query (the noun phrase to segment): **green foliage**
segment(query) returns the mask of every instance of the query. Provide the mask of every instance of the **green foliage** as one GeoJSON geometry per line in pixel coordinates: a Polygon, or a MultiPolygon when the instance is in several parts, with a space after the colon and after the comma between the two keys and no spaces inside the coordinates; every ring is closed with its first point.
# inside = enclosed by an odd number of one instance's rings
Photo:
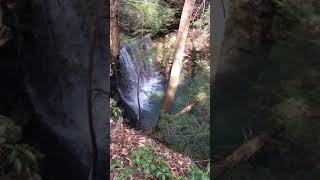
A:
{"type": "Polygon", "coordinates": [[[312,12],[313,7],[312,6],[312,1],[314,0],[273,0],[273,2],[275,5],[279,14],[287,21],[300,22],[301,22],[308,16],[310,12],[312,12]]]}
{"type": "Polygon", "coordinates": [[[170,66],[169,62],[172,62],[175,48],[176,40],[176,34],[174,33],[170,33],[163,37],[158,38],[157,37],[156,42],[157,58],[161,61],[161,66],[164,68],[170,66]]]}
{"type": "MultiPolygon", "coordinates": [[[[196,29],[196,34],[195,32],[193,42],[195,50],[196,49],[199,50],[203,49],[205,44],[204,42],[209,42],[210,30],[210,4],[207,8],[203,9],[203,11],[200,16],[200,18],[192,22],[192,27],[196,29]]],[[[189,36],[191,36],[190,34],[189,36]]]]}
{"type": "Polygon", "coordinates": [[[123,112],[124,112],[121,108],[117,106],[117,103],[114,99],[110,98],[110,103],[111,117],[116,118],[122,117],[123,116],[123,112]]]}
{"type": "Polygon", "coordinates": [[[196,116],[191,114],[187,114],[177,117],[173,115],[162,113],[161,118],[159,122],[159,126],[160,130],[156,136],[161,139],[168,143],[169,146],[179,152],[186,154],[190,156],[194,159],[204,159],[209,157],[210,149],[210,126],[209,122],[205,121],[199,121],[196,116]]]}
{"type": "MultiPolygon", "coordinates": [[[[318,49],[319,45],[313,41],[306,40],[306,37],[297,36],[297,32],[294,38],[290,39],[287,43],[275,44],[272,49],[268,61],[268,66],[263,67],[261,71],[261,76],[259,76],[255,87],[256,91],[252,91],[254,101],[258,102],[255,107],[263,109],[258,113],[264,115],[258,120],[269,123],[271,129],[279,126],[285,129],[276,136],[278,142],[266,146],[263,153],[257,156],[265,158],[272,152],[272,162],[263,162],[263,165],[256,165],[251,168],[248,164],[242,165],[228,173],[228,177],[222,179],[238,178],[247,180],[254,179],[316,179],[314,174],[307,178],[303,176],[308,174],[309,168],[305,168],[304,164],[309,163],[309,159],[318,159],[320,155],[316,149],[320,149],[320,134],[319,132],[320,124],[317,117],[317,110],[314,108],[319,106],[320,99],[319,94],[320,90],[317,85],[320,74],[318,60],[320,56],[318,49]],[[273,172],[272,167],[277,166],[277,162],[285,165],[281,167],[280,172],[273,172]],[[293,174],[288,174],[283,172],[295,170],[296,171],[300,169],[304,175],[297,173],[293,174]],[[295,157],[297,152],[301,152],[305,155],[300,158],[295,157]]],[[[259,159],[255,159],[251,162],[257,162],[254,160],[262,161],[259,159]]]]}
{"type": "Polygon", "coordinates": [[[172,20],[174,14],[174,10],[170,8],[164,1],[160,0],[120,0],[119,10],[119,14],[120,20],[119,19],[120,28],[127,29],[131,29],[135,30],[134,35],[149,33],[153,35],[166,30],[165,26],[172,20]]]}
{"type": "Polygon", "coordinates": [[[195,180],[209,180],[210,172],[210,163],[208,163],[205,171],[203,171],[194,164],[191,165],[189,175],[186,177],[181,176],[177,177],[172,175],[170,168],[166,159],[156,151],[155,147],[151,145],[148,145],[133,149],[129,152],[129,156],[133,163],[133,166],[125,166],[123,160],[117,160],[111,163],[110,171],[118,171],[117,177],[119,180],[130,179],[134,179],[134,177],[140,177],[145,179],[152,178],[160,179],[164,180],[169,179],[178,179],[182,180],[186,179],[195,180]]]}
{"type": "Polygon", "coordinates": [[[305,148],[311,150],[316,147],[320,147],[319,131],[320,125],[316,118],[311,118],[315,112],[314,107],[318,106],[320,102],[320,96],[319,98],[320,89],[314,84],[320,76],[319,65],[317,62],[320,55],[318,51],[319,45],[305,41],[296,40],[292,47],[279,46],[281,47],[275,47],[271,55],[272,60],[274,65],[279,67],[277,68],[273,68],[271,73],[274,74],[274,82],[279,82],[278,78],[281,77],[282,81],[277,87],[277,94],[276,98],[278,101],[272,108],[272,113],[273,117],[280,126],[285,127],[285,131],[284,136],[288,139],[297,144],[303,144],[305,148]]]}
{"type": "Polygon", "coordinates": [[[119,169],[117,177],[120,179],[132,178],[134,174],[139,176],[143,175],[144,178],[171,179],[173,176],[168,165],[168,163],[163,156],[158,154],[156,151],[155,147],[149,145],[141,147],[137,148],[131,150],[129,154],[130,158],[133,162],[133,166],[132,167],[128,166],[122,167],[123,166],[123,162],[122,160],[118,160],[112,163],[111,164],[111,171],[117,169],[119,169]]]}
{"type": "Polygon", "coordinates": [[[195,165],[191,165],[191,169],[190,176],[189,175],[188,180],[210,180],[210,163],[208,163],[207,167],[206,172],[205,172],[201,170],[196,166],[195,165]]]}
{"type": "Polygon", "coordinates": [[[314,112],[312,112],[311,108],[308,104],[303,98],[299,98],[291,97],[292,98],[285,99],[280,103],[273,107],[273,116],[276,120],[279,125],[285,128],[285,132],[283,136],[290,141],[295,144],[303,144],[304,148],[308,151],[320,148],[320,134],[319,132],[320,124],[317,119],[310,118],[314,112]]]}
{"type": "Polygon", "coordinates": [[[39,172],[39,160],[41,160],[44,156],[40,153],[28,145],[24,144],[18,144],[10,145],[12,144],[7,144],[3,146],[3,153],[7,154],[7,159],[4,161],[8,162],[8,166],[12,167],[12,169],[17,175],[26,174],[32,174],[36,172],[39,172]]]}
{"type": "Polygon", "coordinates": [[[113,170],[118,168],[119,170],[117,176],[118,179],[120,180],[124,180],[128,178],[132,179],[133,178],[132,174],[134,173],[134,170],[130,167],[129,166],[125,167],[122,168],[123,162],[122,160],[116,160],[116,161],[111,163],[110,170],[110,171],[114,171],[113,170]]]}
{"type": "Polygon", "coordinates": [[[115,106],[111,106],[111,116],[115,118],[122,117],[123,113],[123,110],[119,107],[115,106]]]}
{"type": "Polygon", "coordinates": [[[209,116],[210,112],[209,113],[210,105],[210,81],[209,83],[210,77],[210,65],[208,61],[206,60],[196,60],[196,64],[197,69],[194,77],[193,78],[192,83],[189,85],[187,94],[192,97],[192,96],[196,97],[194,98],[199,101],[199,102],[200,107],[207,109],[209,111],[205,114],[201,114],[205,116],[209,116]]]}
{"type": "Polygon", "coordinates": [[[318,0],[272,0],[276,9],[277,13],[275,20],[274,32],[280,34],[278,35],[289,33],[293,29],[300,29],[308,31],[319,31],[320,15],[320,8],[318,0]]]}
{"type": "Polygon", "coordinates": [[[126,34],[121,32],[119,32],[119,44],[120,42],[119,47],[122,47],[128,44],[132,41],[133,38],[126,34]]]}
{"type": "Polygon", "coordinates": [[[130,157],[132,159],[136,166],[139,172],[144,174],[145,178],[151,177],[155,177],[158,179],[165,179],[169,178],[169,179],[173,176],[171,172],[167,162],[164,158],[163,156],[157,154],[156,150],[154,147],[150,146],[145,146],[131,150],[130,157]]]}
{"type": "Polygon", "coordinates": [[[295,98],[290,98],[275,106],[274,109],[274,115],[277,115],[279,123],[283,126],[287,127],[286,128],[294,138],[298,138],[299,136],[303,136],[305,133],[302,131],[305,117],[308,114],[309,108],[303,101],[295,98]]]}
{"type": "Polygon", "coordinates": [[[5,143],[14,143],[20,140],[22,136],[22,134],[21,127],[16,124],[13,120],[4,116],[0,115],[0,146],[5,143]]]}
{"type": "Polygon", "coordinates": [[[200,16],[200,18],[195,21],[192,22],[192,25],[197,28],[202,28],[207,26],[208,24],[209,26],[210,18],[210,5],[205,9],[203,9],[203,11],[200,16]]]}
{"type": "Polygon", "coordinates": [[[180,101],[187,99],[191,99],[188,101],[197,100],[198,104],[194,106],[192,110],[185,114],[179,117],[170,114],[162,113],[160,117],[159,124],[160,131],[155,135],[160,139],[168,143],[169,146],[177,151],[188,155],[194,159],[208,159],[210,151],[210,77],[210,65],[208,60],[204,59],[196,59],[196,69],[193,77],[190,76],[179,85],[175,105],[180,106],[179,109],[183,108],[187,105],[180,101]]]}

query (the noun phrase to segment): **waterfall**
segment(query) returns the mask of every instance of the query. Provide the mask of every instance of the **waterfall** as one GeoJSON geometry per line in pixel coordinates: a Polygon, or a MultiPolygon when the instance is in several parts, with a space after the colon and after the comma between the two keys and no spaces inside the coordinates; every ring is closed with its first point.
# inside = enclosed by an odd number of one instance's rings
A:
{"type": "Polygon", "coordinates": [[[119,69],[117,73],[118,90],[122,100],[135,113],[135,117],[130,117],[128,118],[136,119],[138,115],[138,99],[137,95],[138,85],[137,86],[138,78],[138,71],[140,70],[139,98],[140,104],[140,119],[141,129],[148,129],[156,125],[157,117],[159,113],[159,105],[162,104],[158,101],[154,101],[152,97],[158,93],[163,92],[164,88],[163,82],[164,78],[159,71],[155,62],[154,50],[152,47],[152,42],[150,37],[146,37],[134,41],[121,48],[119,54],[119,69]]]}

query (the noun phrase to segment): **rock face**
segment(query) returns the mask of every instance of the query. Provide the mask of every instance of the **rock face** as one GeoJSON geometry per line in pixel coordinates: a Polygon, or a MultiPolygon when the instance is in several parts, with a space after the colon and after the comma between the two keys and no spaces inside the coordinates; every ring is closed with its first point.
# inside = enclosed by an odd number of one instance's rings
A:
{"type": "MultiPolygon", "coordinates": [[[[91,29],[94,25],[95,19],[94,15],[98,9],[102,13],[108,12],[107,6],[104,1],[89,1],[85,0],[77,1],[73,0],[53,1],[33,0],[29,6],[32,12],[31,16],[32,20],[32,32],[28,33],[21,42],[23,47],[22,54],[23,67],[22,68],[25,73],[25,85],[31,100],[39,117],[39,121],[34,123],[34,139],[38,139],[38,143],[41,149],[50,161],[53,167],[50,167],[55,174],[59,174],[61,179],[87,179],[90,171],[92,157],[90,136],[89,135],[87,107],[87,93],[89,54],[91,29]]],[[[108,14],[105,16],[98,14],[97,20],[99,21],[97,29],[97,47],[95,53],[93,73],[93,107],[93,111],[99,154],[100,165],[105,164],[108,140],[107,134],[108,124],[107,111],[109,106],[108,99],[109,86],[108,75],[109,75],[107,47],[105,42],[108,42],[108,34],[102,31],[107,27],[104,27],[108,14]]],[[[101,166],[99,171],[100,176],[105,176],[105,168],[101,166]]]]}

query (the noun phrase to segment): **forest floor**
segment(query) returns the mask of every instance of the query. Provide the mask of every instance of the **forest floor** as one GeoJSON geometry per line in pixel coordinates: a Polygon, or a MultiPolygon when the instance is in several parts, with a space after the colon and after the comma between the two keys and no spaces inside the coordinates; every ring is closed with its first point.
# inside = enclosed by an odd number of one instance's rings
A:
{"type": "Polygon", "coordinates": [[[111,179],[115,179],[121,173],[121,169],[124,169],[125,167],[129,167],[133,169],[134,173],[131,174],[133,179],[143,179],[144,173],[138,173],[141,171],[134,168],[139,168],[131,158],[130,153],[135,149],[148,146],[153,146],[155,151],[155,156],[163,156],[165,161],[168,165],[173,176],[187,176],[190,171],[190,165],[192,164],[192,160],[188,157],[179,153],[175,152],[164,145],[155,139],[147,135],[142,132],[130,128],[124,125],[122,118],[121,118],[116,121],[111,120],[110,125],[110,136],[111,140],[110,149],[110,161],[111,166],[118,160],[122,161],[121,165],[116,168],[111,169],[110,176],[111,179]]]}

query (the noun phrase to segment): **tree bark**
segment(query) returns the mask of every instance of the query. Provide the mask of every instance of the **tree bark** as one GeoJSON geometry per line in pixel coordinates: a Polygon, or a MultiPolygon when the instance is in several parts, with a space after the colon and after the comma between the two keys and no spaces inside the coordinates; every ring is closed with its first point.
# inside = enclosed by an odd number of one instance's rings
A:
{"type": "Polygon", "coordinates": [[[118,4],[118,0],[111,0],[110,3],[110,44],[111,54],[111,64],[115,62],[117,58],[119,46],[118,35],[118,21],[117,14],[118,4]]]}
{"type": "Polygon", "coordinates": [[[176,46],[173,59],[173,64],[171,70],[165,99],[163,108],[165,112],[169,113],[171,110],[172,105],[174,101],[175,96],[177,87],[179,80],[180,72],[182,67],[182,63],[184,52],[185,45],[188,31],[192,15],[194,5],[196,0],[185,0],[185,1],[182,12],[179,28],[177,39],[176,46]]]}

